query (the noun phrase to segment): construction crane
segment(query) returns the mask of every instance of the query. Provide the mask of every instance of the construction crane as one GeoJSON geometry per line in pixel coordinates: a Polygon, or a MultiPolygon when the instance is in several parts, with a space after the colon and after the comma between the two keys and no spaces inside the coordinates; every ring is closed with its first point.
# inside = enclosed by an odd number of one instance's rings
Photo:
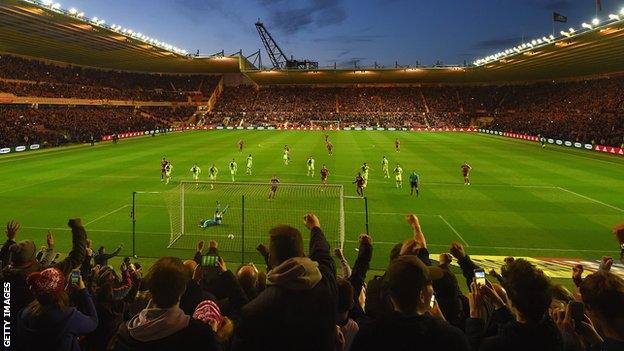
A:
{"type": "Polygon", "coordinates": [[[289,60],[260,20],[258,20],[255,24],[257,30],[269,57],[272,63],[274,69],[318,69],[318,62],[306,60],[301,61],[293,59],[292,55],[289,60]]]}

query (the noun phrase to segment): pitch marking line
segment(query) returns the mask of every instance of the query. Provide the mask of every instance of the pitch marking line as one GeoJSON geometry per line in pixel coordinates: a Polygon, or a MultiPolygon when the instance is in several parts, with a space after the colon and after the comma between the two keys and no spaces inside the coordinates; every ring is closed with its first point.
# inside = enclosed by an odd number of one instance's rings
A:
{"type": "Polygon", "coordinates": [[[438,216],[457,236],[460,240],[464,243],[465,247],[469,247],[469,245],[466,241],[454,227],[441,215],[438,215],[438,216]]]}
{"type": "Polygon", "coordinates": [[[592,198],[578,193],[562,187],[556,187],[560,190],[577,196],[590,201],[610,208],[624,213],[624,209],[614,206],[598,200],[592,198]]]}
{"type": "Polygon", "coordinates": [[[90,221],[83,225],[85,226],[85,227],[97,221],[102,219],[119,211],[125,208],[131,206],[127,204],[105,214],[90,221]]]}

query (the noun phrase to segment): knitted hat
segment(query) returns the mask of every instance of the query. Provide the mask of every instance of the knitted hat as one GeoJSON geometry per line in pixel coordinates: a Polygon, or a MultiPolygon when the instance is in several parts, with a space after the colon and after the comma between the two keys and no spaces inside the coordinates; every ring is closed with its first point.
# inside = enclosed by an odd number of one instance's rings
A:
{"type": "Polygon", "coordinates": [[[36,247],[33,241],[29,240],[24,240],[11,245],[10,250],[11,260],[14,265],[19,266],[34,260],[35,258],[36,247]]]}
{"type": "Polygon", "coordinates": [[[213,321],[220,325],[224,319],[218,306],[214,301],[210,300],[205,300],[200,303],[195,310],[192,316],[193,318],[201,321],[207,324],[211,321],[213,321]]]}
{"type": "Polygon", "coordinates": [[[64,290],[65,283],[65,279],[62,272],[56,268],[48,268],[40,272],[34,272],[29,275],[27,279],[27,283],[31,292],[38,301],[43,304],[48,304],[57,301],[59,297],[64,290]]]}

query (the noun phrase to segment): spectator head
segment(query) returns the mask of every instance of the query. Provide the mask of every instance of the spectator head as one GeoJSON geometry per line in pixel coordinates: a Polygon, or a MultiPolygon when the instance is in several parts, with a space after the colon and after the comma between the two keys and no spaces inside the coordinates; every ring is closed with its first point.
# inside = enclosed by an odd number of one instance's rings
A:
{"type": "Polygon", "coordinates": [[[204,300],[196,308],[192,316],[193,318],[201,321],[211,326],[211,327],[216,334],[218,339],[223,343],[230,339],[233,334],[234,328],[233,322],[227,317],[222,315],[219,307],[213,300],[204,300]]]}
{"type": "Polygon", "coordinates": [[[198,265],[194,260],[185,260],[183,263],[183,264],[187,269],[191,277],[193,275],[198,265]]]}
{"type": "Polygon", "coordinates": [[[258,270],[253,263],[243,265],[238,269],[237,274],[237,278],[239,283],[245,290],[251,288],[256,288],[258,281],[258,270]]]}
{"type": "Polygon", "coordinates": [[[428,308],[432,294],[433,294],[432,281],[443,278],[444,271],[438,267],[427,267],[418,257],[411,255],[406,255],[399,257],[392,262],[389,267],[386,275],[388,290],[392,303],[395,309],[405,314],[413,314],[422,313],[428,308]]]}
{"type": "Polygon", "coordinates": [[[170,308],[179,303],[180,298],[186,289],[187,284],[190,277],[187,269],[179,258],[173,257],[162,257],[155,262],[150,269],[147,276],[147,286],[152,296],[153,303],[159,308],[170,308]]]}
{"type": "Polygon", "coordinates": [[[558,284],[553,286],[551,307],[562,308],[566,306],[570,302],[574,300],[572,293],[568,289],[561,285],[558,284]]]}
{"type": "Polygon", "coordinates": [[[613,232],[620,245],[623,245],[624,243],[624,223],[617,225],[613,228],[613,232]]]}
{"type": "Polygon", "coordinates": [[[36,247],[33,241],[29,240],[24,240],[11,245],[9,250],[10,252],[11,261],[12,265],[18,267],[27,265],[31,263],[35,260],[36,254],[36,247]]]}
{"type": "Polygon", "coordinates": [[[112,299],[112,295],[113,289],[121,280],[119,276],[111,266],[102,266],[93,277],[93,292],[96,299],[102,302],[112,299]]]}
{"type": "Polygon", "coordinates": [[[508,265],[504,274],[505,282],[503,285],[507,293],[512,309],[516,314],[517,319],[535,323],[539,322],[546,316],[552,300],[552,295],[553,289],[550,281],[543,272],[527,261],[523,259],[516,259],[508,265]]]}
{"type": "Polygon", "coordinates": [[[400,253],[403,243],[396,243],[392,248],[389,256],[390,262],[392,262],[401,255],[400,254],[400,253]]]}
{"type": "Polygon", "coordinates": [[[338,278],[337,281],[338,296],[337,309],[338,314],[345,314],[350,311],[354,304],[354,289],[352,285],[348,279],[338,278]]]}
{"type": "Polygon", "coordinates": [[[624,340],[624,279],[612,273],[600,271],[587,276],[582,282],[580,286],[580,292],[587,311],[591,320],[599,326],[604,331],[610,330],[619,331],[619,335],[618,339],[624,340]]]}
{"type": "Polygon", "coordinates": [[[101,254],[105,253],[105,248],[104,246],[100,246],[98,249],[98,253],[101,254]]]}
{"type": "Polygon", "coordinates": [[[295,257],[305,257],[303,246],[303,242],[301,234],[296,228],[285,225],[281,225],[271,229],[269,233],[270,237],[269,248],[269,262],[271,267],[275,267],[288,259],[295,257]]]}
{"type": "Polygon", "coordinates": [[[53,306],[61,307],[62,308],[68,306],[68,297],[64,290],[65,286],[65,279],[63,274],[58,268],[48,268],[40,272],[34,272],[29,275],[27,279],[27,284],[31,293],[36,298],[35,307],[35,313],[42,312],[43,308],[53,306]]]}

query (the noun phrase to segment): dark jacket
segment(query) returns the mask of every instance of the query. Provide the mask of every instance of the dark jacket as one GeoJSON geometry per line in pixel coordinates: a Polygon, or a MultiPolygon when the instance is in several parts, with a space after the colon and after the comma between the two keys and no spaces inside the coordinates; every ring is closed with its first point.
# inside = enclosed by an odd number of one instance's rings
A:
{"type": "Polygon", "coordinates": [[[102,267],[108,265],[108,260],[118,255],[122,248],[120,245],[114,252],[113,252],[109,254],[103,253],[99,253],[93,256],[93,260],[95,265],[99,265],[98,264],[102,267]]]}
{"type": "MultiPolygon", "coordinates": [[[[10,308],[11,316],[8,321],[16,326],[19,312],[34,300],[26,283],[27,276],[34,272],[39,271],[43,268],[38,261],[34,260],[24,265],[13,267],[5,266],[0,275],[0,282],[6,282],[10,283],[11,291],[11,303],[10,308]]],[[[72,237],[73,245],[72,250],[64,260],[54,265],[57,268],[67,275],[76,267],[78,267],[84,258],[86,245],[86,233],[82,227],[72,228],[72,237]]]]}
{"type": "Polygon", "coordinates": [[[211,327],[203,322],[191,318],[187,327],[165,338],[148,342],[141,342],[132,338],[128,330],[126,323],[122,323],[118,331],[112,346],[112,350],[119,351],[145,351],[198,350],[207,351],[220,350],[220,346],[211,327]]]}
{"type": "Polygon", "coordinates": [[[321,229],[313,227],[310,238],[309,258],[318,263],[322,279],[311,289],[295,291],[275,285],[270,285],[253,300],[243,307],[240,320],[236,328],[232,350],[308,350],[321,351],[334,349],[335,331],[336,298],[337,292],[334,261],[330,253],[330,247],[321,229]]]}
{"type": "Polygon", "coordinates": [[[52,350],[61,351],[65,350],[80,351],[77,337],[92,332],[97,327],[98,321],[97,313],[92,299],[87,289],[84,289],[75,293],[80,311],[76,308],[72,307],[62,309],[58,308],[45,310],[41,315],[34,315],[31,307],[29,306],[20,313],[17,331],[19,338],[19,342],[18,349],[27,350],[52,350]]]}
{"type": "Polygon", "coordinates": [[[479,319],[471,318],[466,321],[466,332],[473,350],[489,351],[500,350],[518,351],[522,350],[543,351],[559,351],[563,350],[563,338],[558,328],[550,318],[545,319],[539,323],[520,323],[514,320],[513,317],[507,308],[500,308],[493,313],[492,320],[495,324],[499,326],[497,335],[484,337],[485,329],[485,323],[483,319],[479,319]],[[501,322],[506,319],[506,323],[501,322]]]}
{"type": "Polygon", "coordinates": [[[360,328],[351,347],[351,351],[373,351],[388,350],[399,351],[406,350],[465,351],[469,350],[469,343],[461,330],[436,317],[425,315],[406,316],[394,311],[393,313],[360,328]]]}

